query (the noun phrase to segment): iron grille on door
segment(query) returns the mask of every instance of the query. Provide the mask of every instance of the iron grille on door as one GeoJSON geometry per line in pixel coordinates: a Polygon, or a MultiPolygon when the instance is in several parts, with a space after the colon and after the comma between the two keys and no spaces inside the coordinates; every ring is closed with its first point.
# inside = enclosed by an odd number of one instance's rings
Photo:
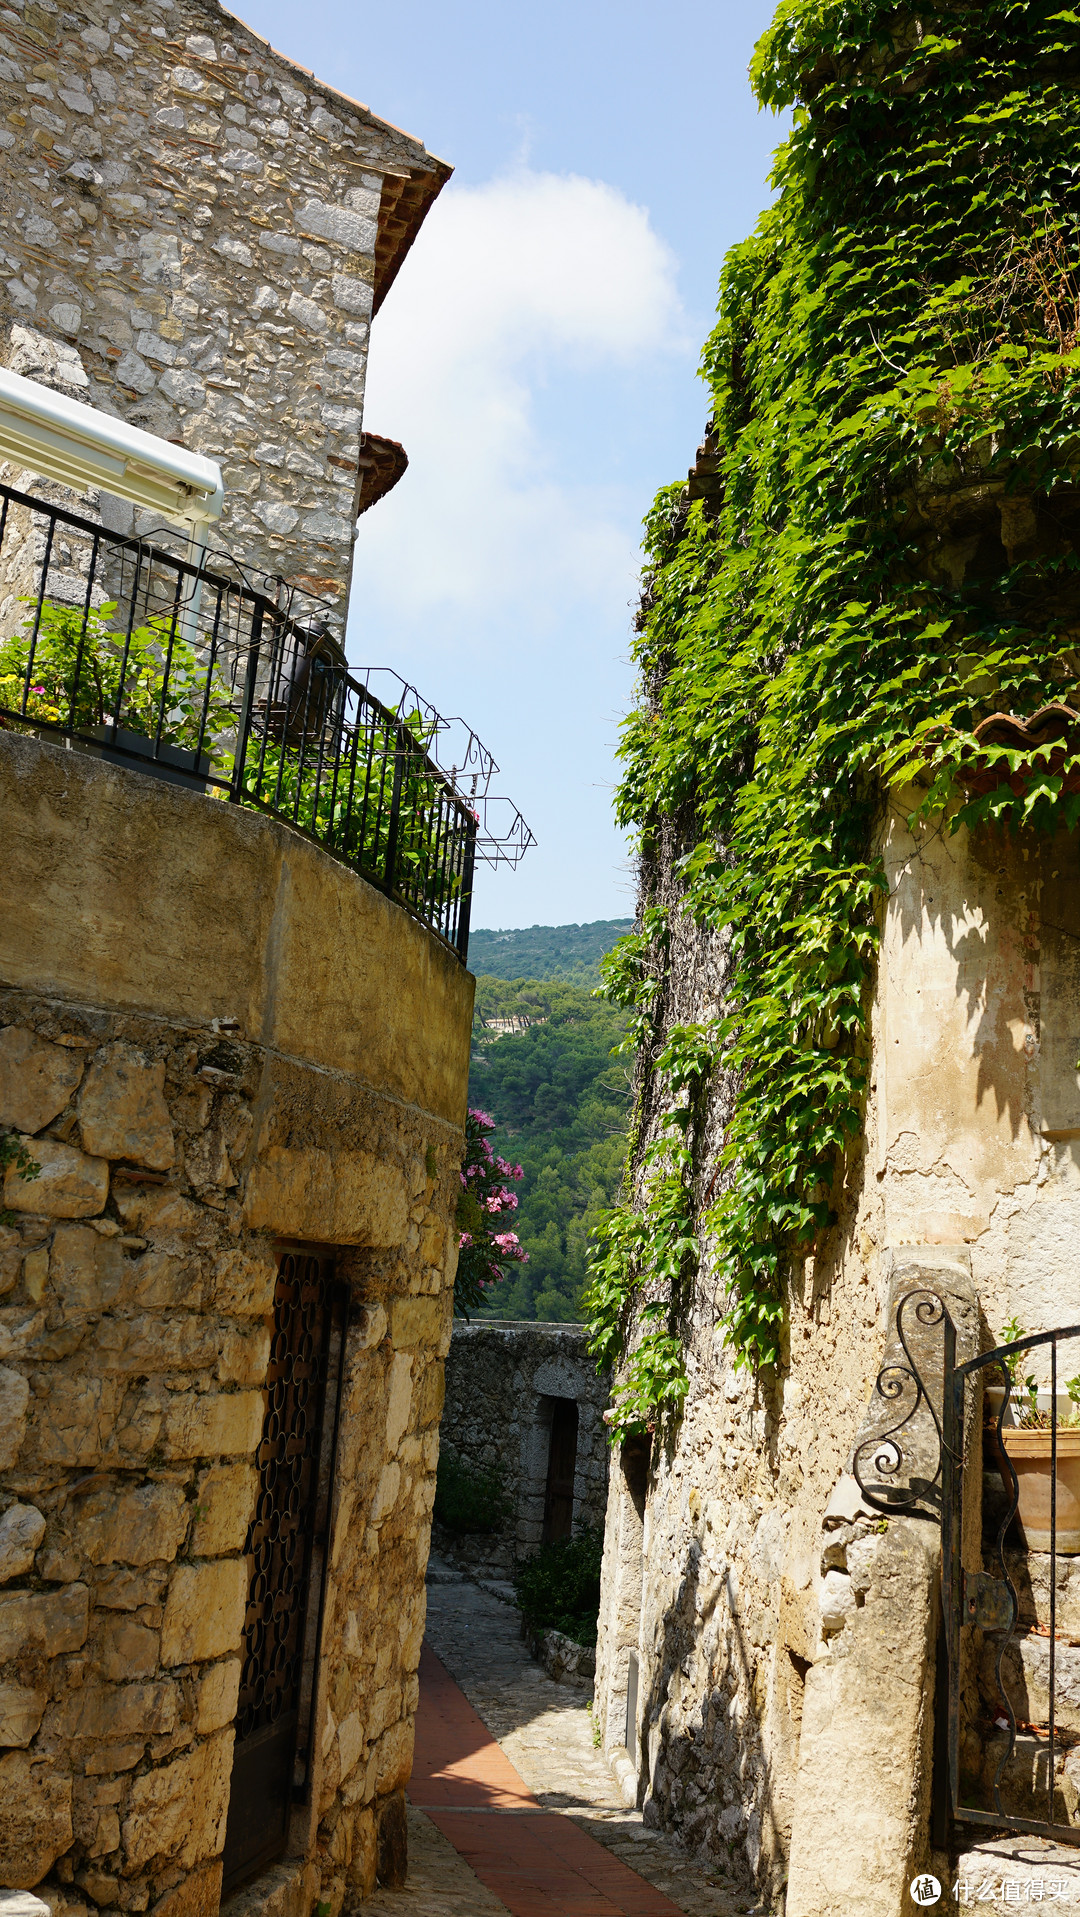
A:
{"type": "Polygon", "coordinates": [[[281,1856],[287,1843],[290,1807],[306,1793],[313,1689],[332,1489],[332,1466],[344,1336],[343,1294],[335,1284],[331,1257],[308,1250],[287,1250],[280,1254],[262,1436],[257,1457],[260,1491],[245,1547],[249,1568],[249,1586],[224,1865],[224,1889],[229,1891],[281,1856]]]}

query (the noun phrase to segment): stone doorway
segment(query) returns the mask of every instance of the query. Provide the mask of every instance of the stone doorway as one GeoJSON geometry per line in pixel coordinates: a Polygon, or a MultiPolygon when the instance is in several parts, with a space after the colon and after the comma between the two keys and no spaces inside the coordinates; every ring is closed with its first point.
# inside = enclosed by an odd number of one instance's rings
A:
{"type": "Polygon", "coordinates": [[[313,1696],[332,1499],[333,1471],[346,1315],[343,1288],[336,1284],[332,1254],[291,1246],[280,1251],[262,1435],[258,1451],[259,1492],[245,1547],[249,1578],[222,1887],[227,1894],[285,1855],[292,1804],[305,1802],[308,1793],[313,1696]]]}

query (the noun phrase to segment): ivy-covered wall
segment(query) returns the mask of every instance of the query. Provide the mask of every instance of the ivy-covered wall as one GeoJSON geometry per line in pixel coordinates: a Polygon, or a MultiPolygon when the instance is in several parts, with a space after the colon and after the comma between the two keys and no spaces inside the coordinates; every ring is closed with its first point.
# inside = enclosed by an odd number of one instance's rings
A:
{"type": "MultiPolygon", "coordinates": [[[[1080,214],[1080,16],[1044,0],[922,10],[788,0],[757,50],[752,77],[763,104],[794,108],[793,132],[776,157],[777,201],[723,266],[718,324],[703,354],[711,430],[694,485],[664,488],[649,515],[637,646],[641,698],[625,729],[619,815],[639,835],[639,927],[608,963],[608,991],[630,1009],[640,1068],[626,1192],[595,1257],[589,1305],[594,1348],[616,1368],[616,1437],[596,1690],[609,1749],[625,1739],[628,1651],[640,1660],[636,1761],[645,1815],[776,1889],[786,1880],[804,1704],[818,1665],[845,1654],[843,1607],[876,1600],[823,1545],[825,1507],[847,1463],[883,1346],[882,1307],[896,1260],[932,1248],[971,1274],[990,1331],[1017,1314],[1031,1331],[1080,1317],[1070,1242],[1080,1236],[1080,857],[1080,214]],[[636,1487],[643,1439],[651,1446],[643,1501],[636,1487]]],[[[879,1917],[888,1902],[879,1883],[865,1907],[879,1917]]]]}
{"type": "Polygon", "coordinates": [[[1051,714],[1032,743],[975,729],[998,710],[1026,715],[1080,698],[1080,491],[1080,213],[1080,16],[1047,0],[910,10],[839,0],[788,0],[757,49],[752,79],[765,106],[794,106],[794,130],[776,158],[777,201],[722,267],[719,321],[703,352],[717,471],[694,504],[680,485],[661,490],[647,521],[645,588],[639,618],[640,703],[625,726],[619,816],[637,832],[641,857],[640,930],[608,962],[610,992],[633,1010],[642,1064],[631,1202],[612,1219],[591,1292],[592,1321],[605,1356],[632,1350],[621,1402],[627,1428],[679,1407],[686,1385],[680,1322],[703,1242],[726,1287],[725,1334],[755,1364],[777,1359],[791,1274],[836,1216],[846,1156],[861,1133],[868,1075],[867,1017],[888,880],[876,849],[887,786],[918,779],[912,804],[947,831],[991,819],[1012,830],[1072,825],[1080,815],[1080,727],[1051,714]],[[718,950],[715,1001],[692,1023],[672,1017],[680,919],[718,950]]]}

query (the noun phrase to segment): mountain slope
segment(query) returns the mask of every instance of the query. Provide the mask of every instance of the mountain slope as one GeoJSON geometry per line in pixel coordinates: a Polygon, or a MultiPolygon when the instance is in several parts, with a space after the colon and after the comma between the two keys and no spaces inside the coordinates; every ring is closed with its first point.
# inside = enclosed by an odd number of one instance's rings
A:
{"type": "Polygon", "coordinates": [[[469,965],[474,974],[503,979],[561,980],[590,989],[599,984],[599,961],[633,926],[632,919],[620,920],[503,930],[473,930],[469,942],[469,965]]]}
{"type": "Polygon", "coordinates": [[[495,1150],[524,1168],[515,1225],[530,1261],[514,1271],[492,1300],[492,1316],[572,1320],[585,1274],[586,1245],[599,1213],[615,1203],[622,1174],[630,1096],[631,1059],[611,1056],[625,1030],[625,1015],[579,987],[554,980],[506,980],[481,976],[478,980],[468,1101],[496,1119],[495,1150]]]}

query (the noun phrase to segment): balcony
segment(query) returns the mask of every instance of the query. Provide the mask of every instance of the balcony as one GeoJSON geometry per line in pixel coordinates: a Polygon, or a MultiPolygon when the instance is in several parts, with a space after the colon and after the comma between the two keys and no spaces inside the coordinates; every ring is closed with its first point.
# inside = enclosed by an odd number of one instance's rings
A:
{"type": "Polygon", "coordinates": [[[223,554],[195,564],[148,537],[126,538],[42,498],[0,485],[0,724],[186,787],[207,798],[258,809],[306,836],[399,904],[466,962],[475,861],[516,864],[534,838],[515,806],[491,791],[497,765],[461,720],[447,721],[389,669],[352,673],[333,629],[333,611],[275,578],[253,577],[223,554]]]}

